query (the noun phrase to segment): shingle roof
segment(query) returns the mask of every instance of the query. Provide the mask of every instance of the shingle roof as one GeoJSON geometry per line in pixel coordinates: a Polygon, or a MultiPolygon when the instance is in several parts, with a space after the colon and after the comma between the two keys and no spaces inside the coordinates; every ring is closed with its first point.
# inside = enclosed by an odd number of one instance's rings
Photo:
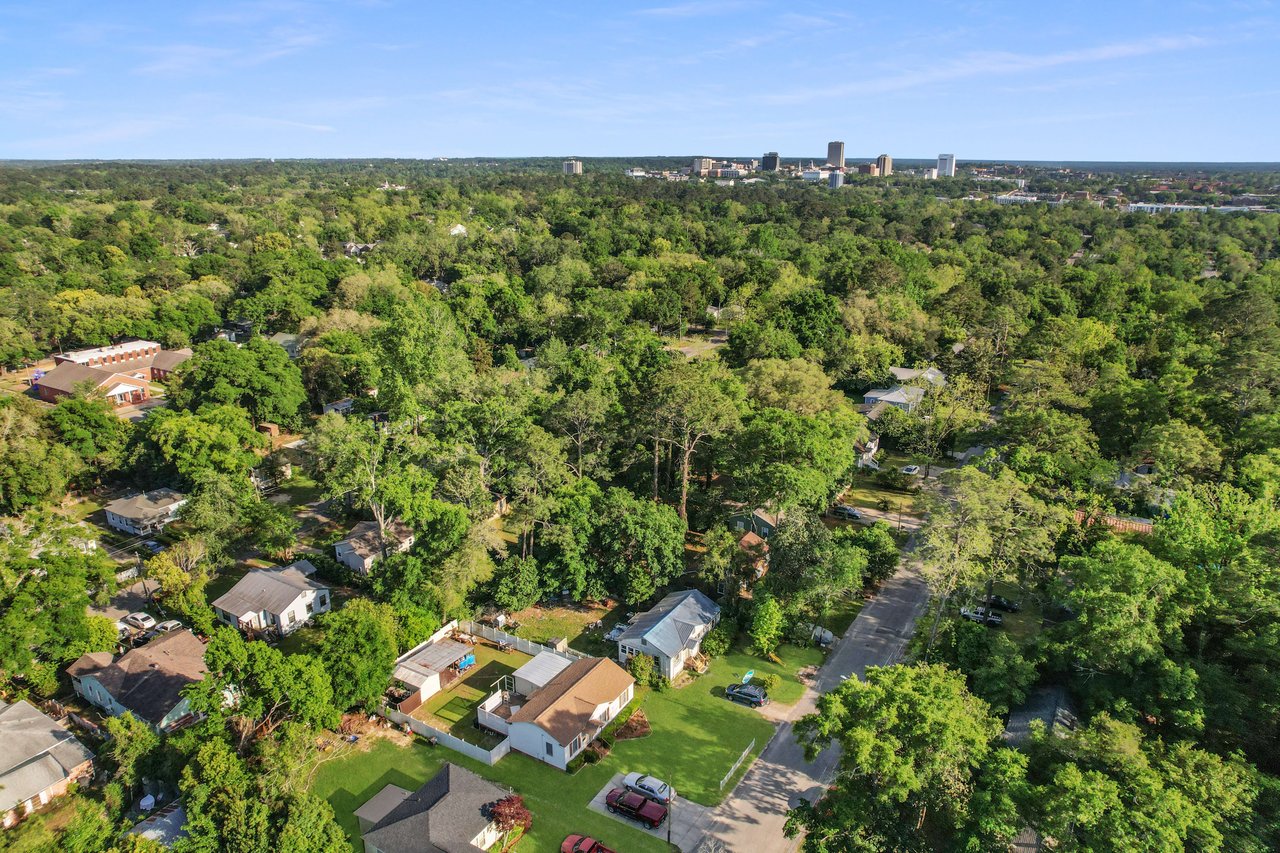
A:
{"type": "Polygon", "coordinates": [[[655,648],[667,656],[674,657],[684,648],[698,628],[715,622],[720,612],[719,606],[698,590],[687,590],[669,594],[650,610],[636,618],[617,641],[644,649],[655,648]]]}
{"type": "Polygon", "coordinates": [[[164,350],[156,354],[151,363],[151,368],[163,371],[171,371],[193,356],[193,351],[189,347],[175,350],[164,350]]]}
{"type": "Polygon", "coordinates": [[[447,762],[440,771],[420,788],[407,796],[368,831],[363,837],[369,845],[385,853],[422,853],[426,851],[443,851],[447,853],[474,853],[475,849],[470,842],[490,824],[489,806],[508,795],[507,791],[469,771],[447,762]]]}
{"type": "MultiPolygon", "coordinates": [[[[382,556],[378,528],[376,522],[366,521],[356,525],[342,542],[348,544],[353,552],[365,558],[382,556]]],[[[413,534],[411,527],[400,521],[393,521],[387,525],[386,535],[388,543],[395,546],[408,540],[413,534]]]]}
{"type": "Polygon", "coordinates": [[[161,488],[112,501],[105,506],[105,510],[127,519],[145,519],[168,514],[174,505],[185,500],[185,495],[168,488],[161,488]]]}
{"type": "Polygon", "coordinates": [[[509,718],[511,723],[532,723],[540,728],[562,745],[567,746],[579,735],[588,729],[596,708],[617,699],[635,680],[612,660],[601,658],[582,658],[572,663],[531,696],[526,703],[509,718]]]}
{"type": "MultiPolygon", "coordinates": [[[[106,385],[113,380],[147,388],[147,380],[134,378],[127,372],[120,372],[69,362],[62,362],[35,382],[38,386],[42,386],[66,393],[72,393],[76,386],[84,382],[92,382],[95,388],[106,385]]],[[[144,371],[150,370],[144,367],[144,371]]]]}
{"type": "Polygon", "coordinates": [[[280,569],[251,570],[226,593],[213,602],[213,607],[238,617],[253,613],[267,612],[273,614],[282,613],[306,590],[320,591],[328,589],[325,585],[312,580],[297,568],[288,567],[280,569]]]}
{"type": "Polygon", "coordinates": [[[0,812],[5,812],[53,785],[70,777],[74,770],[93,758],[93,754],[70,733],[24,699],[10,705],[0,704],[0,812]]]}
{"type": "Polygon", "coordinates": [[[73,663],[69,669],[78,670],[78,675],[92,674],[116,701],[140,719],[157,724],[180,702],[182,690],[189,684],[202,680],[207,672],[204,661],[205,645],[188,630],[175,630],[162,635],[143,646],[133,649],[105,667],[94,671],[86,665],[86,655],[73,663]]]}

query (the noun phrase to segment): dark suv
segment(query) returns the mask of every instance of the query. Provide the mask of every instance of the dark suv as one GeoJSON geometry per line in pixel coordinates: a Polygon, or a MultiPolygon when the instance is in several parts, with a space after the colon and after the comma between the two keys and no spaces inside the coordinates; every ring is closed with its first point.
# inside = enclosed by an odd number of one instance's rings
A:
{"type": "Polygon", "coordinates": [[[730,700],[758,708],[768,703],[769,699],[765,690],[758,686],[747,684],[731,684],[725,688],[725,696],[730,700]]]}
{"type": "Polygon", "coordinates": [[[622,815],[656,829],[668,818],[668,808],[638,793],[621,788],[615,788],[610,791],[606,798],[606,805],[609,812],[622,815]]]}

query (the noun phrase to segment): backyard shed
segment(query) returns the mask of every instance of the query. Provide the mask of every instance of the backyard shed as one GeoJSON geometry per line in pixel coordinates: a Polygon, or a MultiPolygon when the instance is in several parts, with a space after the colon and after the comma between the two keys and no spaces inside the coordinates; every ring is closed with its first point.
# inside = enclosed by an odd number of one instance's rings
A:
{"type": "Polygon", "coordinates": [[[452,626],[447,626],[431,639],[407,653],[397,660],[393,673],[393,679],[408,688],[411,694],[410,701],[400,700],[399,709],[408,714],[428,698],[438,692],[456,676],[455,670],[465,668],[475,663],[474,648],[468,644],[441,636],[452,630],[452,626]]]}
{"type": "Polygon", "coordinates": [[[513,675],[516,692],[528,697],[545,685],[571,664],[571,660],[561,655],[545,650],[515,671],[513,675]]]}

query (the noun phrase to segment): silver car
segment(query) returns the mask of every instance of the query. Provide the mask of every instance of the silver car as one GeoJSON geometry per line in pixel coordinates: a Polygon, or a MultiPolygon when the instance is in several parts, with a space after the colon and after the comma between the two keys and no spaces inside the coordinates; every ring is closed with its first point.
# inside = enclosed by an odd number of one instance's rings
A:
{"type": "Polygon", "coordinates": [[[667,806],[676,796],[676,790],[666,783],[654,777],[638,773],[629,773],[624,778],[623,783],[626,788],[667,806]]]}

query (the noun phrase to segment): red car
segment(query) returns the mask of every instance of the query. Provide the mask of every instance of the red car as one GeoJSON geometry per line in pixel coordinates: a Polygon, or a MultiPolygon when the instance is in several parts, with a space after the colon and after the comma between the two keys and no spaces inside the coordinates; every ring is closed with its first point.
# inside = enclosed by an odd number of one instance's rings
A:
{"type": "Polygon", "coordinates": [[[617,853],[590,837],[579,835],[570,835],[563,842],[561,846],[561,853],[617,853]]]}
{"type": "Polygon", "coordinates": [[[609,812],[623,815],[653,828],[660,826],[666,819],[668,815],[667,807],[647,798],[641,794],[621,788],[615,788],[610,791],[606,798],[606,805],[609,812]]]}

